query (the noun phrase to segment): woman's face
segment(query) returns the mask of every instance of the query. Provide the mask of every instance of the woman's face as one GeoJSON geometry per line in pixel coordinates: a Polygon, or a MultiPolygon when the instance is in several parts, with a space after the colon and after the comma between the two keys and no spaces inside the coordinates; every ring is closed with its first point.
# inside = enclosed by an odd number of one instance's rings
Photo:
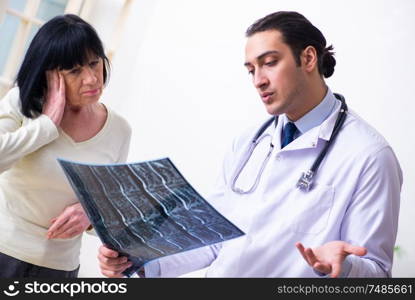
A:
{"type": "Polygon", "coordinates": [[[103,81],[103,59],[99,57],[90,55],[85,65],[78,65],[68,70],[62,70],[61,72],[64,78],[65,84],[66,104],[73,107],[79,107],[95,103],[99,100],[104,86],[103,81]]]}

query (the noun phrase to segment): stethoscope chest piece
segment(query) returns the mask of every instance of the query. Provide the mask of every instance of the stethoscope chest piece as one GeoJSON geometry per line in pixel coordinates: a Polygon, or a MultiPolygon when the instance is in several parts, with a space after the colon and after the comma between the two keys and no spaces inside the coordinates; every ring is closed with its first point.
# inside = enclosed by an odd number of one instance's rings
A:
{"type": "Polygon", "coordinates": [[[296,185],[297,189],[298,187],[299,189],[307,192],[311,189],[313,176],[314,176],[314,172],[312,170],[308,170],[308,171],[302,173],[302,174],[296,185]]]}

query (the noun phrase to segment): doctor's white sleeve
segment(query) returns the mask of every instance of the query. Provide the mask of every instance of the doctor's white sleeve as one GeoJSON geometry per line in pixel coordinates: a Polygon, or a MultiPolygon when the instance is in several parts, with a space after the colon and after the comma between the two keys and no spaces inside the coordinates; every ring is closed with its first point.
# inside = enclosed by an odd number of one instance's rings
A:
{"type": "Polygon", "coordinates": [[[364,257],[349,255],[346,259],[344,266],[348,274],[343,274],[347,277],[390,277],[391,273],[393,257],[393,251],[397,235],[398,219],[400,203],[400,194],[402,183],[402,173],[398,162],[392,150],[388,145],[370,155],[366,159],[358,181],[359,182],[353,194],[353,199],[349,206],[343,219],[341,233],[341,240],[345,241],[354,245],[366,247],[368,251],[364,257]]]}
{"type": "Polygon", "coordinates": [[[41,115],[35,119],[30,119],[23,116],[20,111],[19,106],[19,96],[17,88],[13,88],[0,102],[0,173],[8,169],[18,160],[24,156],[33,152],[57,138],[59,134],[56,126],[50,118],[45,115],[41,115]]]}
{"type": "Polygon", "coordinates": [[[156,277],[177,277],[184,274],[204,268],[210,265],[216,257],[221,244],[199,248],[169,256],[164,257],[147,263],[144,267],[145,278],[156,277]]]}

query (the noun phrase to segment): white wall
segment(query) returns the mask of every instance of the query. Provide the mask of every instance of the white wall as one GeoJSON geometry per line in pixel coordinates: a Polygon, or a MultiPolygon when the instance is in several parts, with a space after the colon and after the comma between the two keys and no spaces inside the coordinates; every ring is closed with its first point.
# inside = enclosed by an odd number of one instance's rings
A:
{"type": "MultiPolygon", "coordinates": [[[[234,136],[244,128],[266,118],[266,114],[243,66],[244,58],[245,30],[255,20],[277,10],[297,10],[303,14],[322,31],[329,43],[335,46],[337,65],[334,75],[327,81],[332,90],[345,95],[349,106],[367,120],[385,136],[396,152],[404,173],[399,230],[397,244],[402,247],[402,255],[395,260],[394,277],[415,276],[415,239],[411,231],[415,217],[415,205],[413,200],[415,193],[415,161],[410,154],[415,149],[411,121],[415,107],[412,89],[415,76],[415,62],[412,58],[415,49],[415,0],[358,0],[336,1],[264,0],[260,1],[222,0],[197,1],[187,0],[135,1],[122,41],[122,45],[114,58],[111,82],[106,90],[103,101],[128,118],[134,130],[129,161],[137,161],[169,156],[196,189],[206,196],[211,188],[219,171],[223,155],[234,136]]],[[[82,253],[81,276],[100,276],[95,259],[98,240],[86,237],[82,253]]],[[[99,15],[94,22],[100,23],[99,15]]]]}
{"type": "Polygon", "coordinates": [[[8,3],[7,4],[7,0],[3,1],[0,1],[0,25],[3,20],[6,12],[6,8],[8,3]]]}

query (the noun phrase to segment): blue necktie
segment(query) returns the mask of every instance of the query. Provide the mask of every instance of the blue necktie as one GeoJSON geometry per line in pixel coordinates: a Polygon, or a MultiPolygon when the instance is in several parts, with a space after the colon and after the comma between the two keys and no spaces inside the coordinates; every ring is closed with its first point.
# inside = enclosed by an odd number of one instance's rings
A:
{"type": "Polygon", "coordinates": [[[284,127],[283,132],[281,145],[281,149],[285,147],[287,145],[294,140],[294,136],[297,130],[297,129],[294,123],[290,122],[288,122],[284,127]]]}

